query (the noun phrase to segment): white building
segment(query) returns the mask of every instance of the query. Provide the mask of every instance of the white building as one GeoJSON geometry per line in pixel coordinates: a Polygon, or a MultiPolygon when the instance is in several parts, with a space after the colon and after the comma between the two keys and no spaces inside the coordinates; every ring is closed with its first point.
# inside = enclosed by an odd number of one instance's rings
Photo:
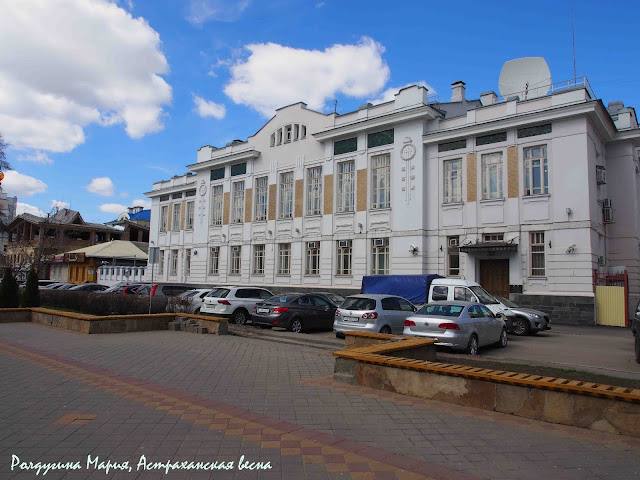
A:
{"type": "Polygon", "coordinates": [[[246,141],[234,141],[221,148],[201,146],[189,174],[153,184],[150,240],[162,253],[155,275],[163,281],[199,284],[246,284],[288,288],[359,290],[363,275],[436,273],[479,281],[492,292],[515,297],[523,304],[542,305],[571,322],[594,323],[593,273],[614,266],[624,266],[629,273],[630,305],[640,299],[640,237],[638,155],[640,136],[635,111],[615,101],[607,108],[595,97],[585,78],[552,86],[551,93],[538,98],[501,100],[491,91],[476,100],[466,100],[464,82],[453,83],[451,102],[434,104],[425,88],[414,86],[400,90],[393,101],[374,106],[366,104],[357,111],[342,115],[314,112],[301,103],[279,109],[274,117],[246,141]]]}

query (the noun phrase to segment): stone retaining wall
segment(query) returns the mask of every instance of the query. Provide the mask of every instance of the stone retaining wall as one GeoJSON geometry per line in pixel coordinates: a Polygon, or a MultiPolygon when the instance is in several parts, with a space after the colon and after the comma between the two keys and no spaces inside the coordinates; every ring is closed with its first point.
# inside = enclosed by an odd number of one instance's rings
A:
{"type": "Polygon", "coordinates": [[[25,321],[62,328],[88,334],[111,333],[120,333],[141,331],[166,330],[169,322],[175,320],[177,316],[194,318],[208,328],[208,333],[221,334],[228,334],[227,319],[198,315],[166,313],[148,315],[144,314],[111,316],[97,316],[59,311],[43,308],[27,308],[25,309],[0,309],[0,323],[4,323],[25,321]]]}
{"type": "Polygon", "coordinates": [[[595,314],[595,296],[540,295],[515,294],[510,294],[511,300],[520,306],[541,311],[548,314],[553,324],[588,325],[596,325],[595,314]]]}
{"type": "Polygon", "coordinates": [[[404,351],[409,352],[420,347],[421,340],[406,336],[405,339],[386,343],[343,350],[334,353],[337,357],[334,375],[336,381],[435,400],[510,414],[527,418],[631,436],[640,437],[640,390],[557,378],[427,361],[400,357],[405,342],[404,351]]]}

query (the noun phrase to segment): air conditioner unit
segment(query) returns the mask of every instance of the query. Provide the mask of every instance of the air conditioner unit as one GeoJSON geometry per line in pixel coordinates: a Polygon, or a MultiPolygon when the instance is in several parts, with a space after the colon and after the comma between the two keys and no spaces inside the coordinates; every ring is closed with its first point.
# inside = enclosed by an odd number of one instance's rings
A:
{"type": "Polygon", "coordinates": [[[388,239],[384,238],[380,238],[382,239],[374,239],[373,242],[374,247],[379,247],[386,246],[388,243],[388,239]]]}
{"type": "Polygon", "coordinates": [[[605,167],[601,166],[597,166],[596,169],[596,177],[597,183],[598,185],[602,184],[606,184],[606,171],[605,167]]]}
{"type": "Polygon", "coordinates": [[[604,223],[609,223],[613,222],[613,209],[610,207],[604,207],[603,210],[604,223]]]}
{"type": "Polygon", "coordinates": [[[241,248],[240,246],[233,246],[232,249],[233,252],[239,252],[241,248]]]}
{"type": "Polygon", "coordinates": [[[349,247],[350,245],[350,241],[348,240],[341,240],[338,243],[340,248],[341,247],[349,247]]]}
{"type": "Polygon", "coordinates": [[[607,198],[604,198],[603,201],[603,207],[606,208],[610,208],[612,207],[612,203],[611,199],[607,198]]]}
{"type": "Polygon", "coordinates": [[[318,248],[317,242],[308,242],[308,247],[309,249],[313,249],[318,248]]]}
{"type": "Polygon", "coordinates": [[[606,257],[604,256],[599,256],[598,259],[598,265],[601,266],[606,266],[606,257]]]}

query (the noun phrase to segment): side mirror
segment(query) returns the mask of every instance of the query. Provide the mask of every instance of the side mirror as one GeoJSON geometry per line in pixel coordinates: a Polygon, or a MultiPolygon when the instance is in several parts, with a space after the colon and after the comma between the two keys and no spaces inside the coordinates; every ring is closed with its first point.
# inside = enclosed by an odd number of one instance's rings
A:
{"type": "Polygon", "coordinates": [[[495,314],[496,318],[502,318],[504,316],[502,312],[499,312],[495,314]]]}
{"type": "Polygon", "coordinates": [[[417,310],[417,307],[413,306],[412,309],[414,313],[417,312],[418,308],[417,310]]]}

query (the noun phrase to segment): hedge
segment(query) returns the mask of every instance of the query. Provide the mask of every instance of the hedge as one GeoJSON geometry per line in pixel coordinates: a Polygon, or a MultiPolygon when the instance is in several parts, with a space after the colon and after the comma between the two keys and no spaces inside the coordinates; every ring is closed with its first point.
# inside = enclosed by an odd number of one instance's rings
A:
{"type": "MultiPolygon", "coordinates": [[[[149,296],[133,295],[62,290],[54,290],[42,289],[40,293],[40,303],[42,307],[50,307],[94,315],[120,315],[149,313],[149,296]]],[[[151,313],[164,313],[167,305],[168,296],[153,296],[151,313]]]]}

